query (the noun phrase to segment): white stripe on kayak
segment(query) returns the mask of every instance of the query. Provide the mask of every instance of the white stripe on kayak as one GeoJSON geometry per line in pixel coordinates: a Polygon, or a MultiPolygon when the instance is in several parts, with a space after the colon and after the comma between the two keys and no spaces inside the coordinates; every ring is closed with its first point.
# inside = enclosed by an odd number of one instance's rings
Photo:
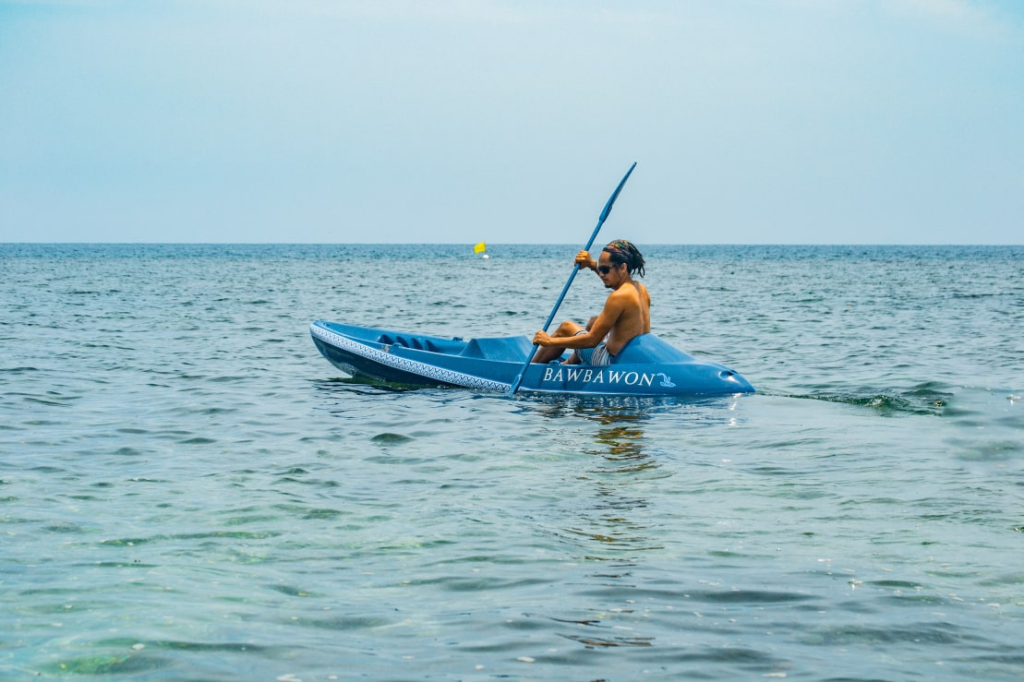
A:
{"type": "Polygon", "coordinates": [[[510,384],[482,378],[442,368],[407,358],[397,356],[365,345],[312,323],[310,329],[313,336],[335,347],[386,366],[445,383],[468,387],[500,391],[508,391],[510,384]]]}

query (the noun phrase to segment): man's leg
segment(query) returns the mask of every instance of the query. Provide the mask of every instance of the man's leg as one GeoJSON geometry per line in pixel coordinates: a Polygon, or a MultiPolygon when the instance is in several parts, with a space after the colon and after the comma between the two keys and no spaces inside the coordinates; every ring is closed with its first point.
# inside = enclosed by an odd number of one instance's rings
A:
{"type": "MultiPolygon", "coordinates": [[[[538,363],[546,363],[559,357],[564,351],[564,349],[552,347],[539,347],[534,357],[533,362],[538,363]]],[[[554,333],[549,334],[553,337],[571,337],[584,330],[580,325],[572,321],[567,320],[561,323],[554,333]]]]}

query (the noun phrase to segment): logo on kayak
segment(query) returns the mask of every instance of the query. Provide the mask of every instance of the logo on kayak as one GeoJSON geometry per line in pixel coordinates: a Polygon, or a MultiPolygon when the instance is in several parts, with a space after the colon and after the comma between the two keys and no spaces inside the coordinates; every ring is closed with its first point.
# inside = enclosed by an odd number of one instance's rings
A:
{"type": "Polygon", "coordinates": [[[666,375],[662,373],[650,373],[631,371],[621,371],[609,369],[596,370],[589,368],[558,366],[548,366],[545,371],[542,382],[577,382],[612,385],[645,386],[651,386],[655,377],[660,375],[664,378],[660,385],[665,386],[674,386],[666,375]]]}

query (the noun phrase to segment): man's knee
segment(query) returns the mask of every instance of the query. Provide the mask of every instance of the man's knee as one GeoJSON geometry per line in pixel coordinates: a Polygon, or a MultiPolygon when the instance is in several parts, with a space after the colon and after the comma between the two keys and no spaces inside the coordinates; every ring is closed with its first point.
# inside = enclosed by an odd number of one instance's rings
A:
{"type": "Polygon", "coordinates": [[[572,321],[566,320],[561,323],[553,335],[561,337],[574,336],[580,329],[579,325],[572,321]]]}

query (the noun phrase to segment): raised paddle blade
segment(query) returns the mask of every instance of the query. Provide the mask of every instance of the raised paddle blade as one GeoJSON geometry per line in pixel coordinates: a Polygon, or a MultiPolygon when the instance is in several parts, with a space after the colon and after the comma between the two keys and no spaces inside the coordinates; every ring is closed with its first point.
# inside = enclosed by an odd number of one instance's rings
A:
{"type": "Polygon", "coordinates": [[[599,218],[599,223],[592,236],[586,250],[588,250],[596,238],[599,229],[610,213],[613,205],[623,187],[636,165],[635,161],[625,175],[606,204],[599,218]]]}
{"type": "MultiPolygon", "coordinates": [[[[636,162],[634,162],[623,177],[609,199],[601,213],[595,228],[584,248],[589,251],[601,228],[611,211],[613,205],[624,185],[636,166],[636,162]]],[[[544,325],[543,330],[547,331],[555,316],[580,267],[577,262],[573,269],[544,325]]],[[[515,394],[521,385],[523,377],[538,350],[535,344],[529,353],[525,363],[510,387],[510,393],[515,394]]]]}

